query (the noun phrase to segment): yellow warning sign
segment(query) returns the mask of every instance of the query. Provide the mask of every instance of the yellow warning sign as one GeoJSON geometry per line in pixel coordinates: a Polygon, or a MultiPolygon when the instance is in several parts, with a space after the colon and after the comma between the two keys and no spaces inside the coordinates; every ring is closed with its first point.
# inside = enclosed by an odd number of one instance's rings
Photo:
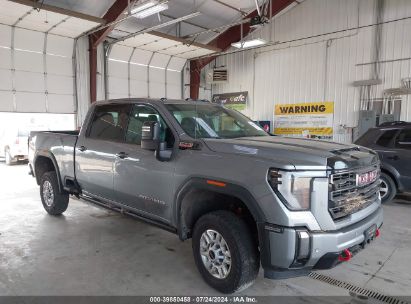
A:
{"type": "Polygon", "coordinates": [[[274,134],[279,135],[326,139],[332,139],[333,135],[334,102],[330,102],[325,102],[300,103],[290,104],[279,104],[275,106],[274,117],[274,134]]]}
{"type": "Polygon", "coordinates": [[[301,115],[324,114],[334,114],[334,102],[316,102],[314,103],[309,103],[287,104],[280,104],[275,106],[275,115],[301,115]]]}

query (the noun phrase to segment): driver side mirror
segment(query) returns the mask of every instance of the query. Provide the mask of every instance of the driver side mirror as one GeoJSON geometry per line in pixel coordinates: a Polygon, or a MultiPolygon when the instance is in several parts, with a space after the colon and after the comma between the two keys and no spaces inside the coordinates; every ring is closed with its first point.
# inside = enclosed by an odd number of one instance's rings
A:
{"type": "Polygon", "coordinates": [[[156,158],[160,161],[167,161],[171,159],[172,154],[172,150],[167,148],[166,142],[160,142],[160,134],[161,130],[159,122],[155,121],[148,121],[143,123],[142,131],[141,144],[141,148],[147,150],[155,151],[156,158]]]}

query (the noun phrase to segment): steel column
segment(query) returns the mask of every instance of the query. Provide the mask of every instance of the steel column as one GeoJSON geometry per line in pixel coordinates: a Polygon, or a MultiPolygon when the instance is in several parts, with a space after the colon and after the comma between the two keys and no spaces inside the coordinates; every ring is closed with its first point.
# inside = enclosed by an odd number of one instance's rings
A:
{"type": "MultiPolygon", "coordinates": [[[[97,48],[100,43],[104,41],[107,36],[114,28],[115,24],[114,24],[89,35],[89,54],[90,76],[90,96],[91,102],[95,102],[97,97],[97,48]]],[[[107,12],[102,18],[108,23],[115,21],[128,9],[129,1],[127,0],[116,0],[107,12]]],[[[134,3],[134,0],[129,2],[134,3]]]]}

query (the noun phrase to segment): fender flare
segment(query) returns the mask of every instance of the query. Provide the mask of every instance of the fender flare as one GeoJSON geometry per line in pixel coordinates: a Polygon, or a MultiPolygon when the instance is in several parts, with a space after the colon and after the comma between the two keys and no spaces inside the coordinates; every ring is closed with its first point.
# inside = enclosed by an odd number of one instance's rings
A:
{"type": "Polygon", "coordinates": [[[229,195],[237,198],[244,203],[252,215],[258,228],[260,223],[266,223],[266,218],[263,212],[259,206],[256,200],[252,195],[245,187],[219,179],[218,180],[226,184],[224,187],[220,187],[208,184],[206,180],[215,180],[215,178],[191,177],[184,182],[177,192],[175,199],[175,206],[176,206],[174,214],[175,221],[177,228],[178,234],[181,240],[187,240],[188,228],[183,226],[182,211],[182,204],[183,200],[190,190],[194,189],[199,190],[205,190],[217,193],[229,195]]]}
{"type": "MultiPolygon", "coordinates": [[[[51,160],[52,163],[55,169],[55,170],[57,177],[59,189],[59,192],[62,193],[64,192],[64,188],[61,179],[59,167],[56,160],[54,155],[49,151],[37,151],[33,159],[33,163],[34,171],[36,173],[36,164],[37,160],[39,156],[45,157],[51,160]]],[[[35,174],[36,176],[36,180],[39,185],[40,183],[40,176],[37,175],[37,174],[35,174]]]]}

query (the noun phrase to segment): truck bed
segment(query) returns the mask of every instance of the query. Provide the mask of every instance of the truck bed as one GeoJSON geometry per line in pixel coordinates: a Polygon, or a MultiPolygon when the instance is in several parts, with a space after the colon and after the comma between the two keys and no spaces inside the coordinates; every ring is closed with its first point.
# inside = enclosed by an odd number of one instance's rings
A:
{"type": "Polygon", "coordinates": [[[79,131],[73,130],[67,131],[31,131],[28,142],[29,148],[29,161],[32,165],[35,157],[40,156],[52,156],[59,170],[61,179],[64,183],[66,177],[74,179],[75,175],[74,159],[75,157],[75,149],[78,137],[79,131]]]}

